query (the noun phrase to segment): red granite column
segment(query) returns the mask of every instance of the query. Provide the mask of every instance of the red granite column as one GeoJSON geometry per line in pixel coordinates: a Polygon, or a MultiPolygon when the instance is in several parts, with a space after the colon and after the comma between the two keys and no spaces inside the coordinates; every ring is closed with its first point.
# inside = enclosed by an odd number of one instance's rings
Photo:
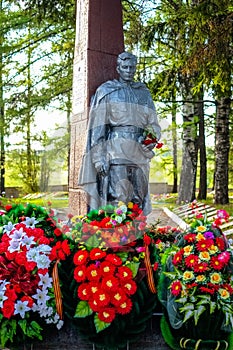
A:
{"type": "Polygon", "coordinates": [[[76,36],[73,81],[73,114],[71,124],[69,181],[69,211],[74,214],[81,214],[86,213],[87,205],[87,201],[85,193],[78,187],[77,182],[82,156],[84,152],[86,136],[89,102],[97,87],[102,83],[108,80],[116,77],[116,58],[118,54],[124,50],[123,30],[122,21],[122,9],[120,0],[77,0],[76,36]]]}

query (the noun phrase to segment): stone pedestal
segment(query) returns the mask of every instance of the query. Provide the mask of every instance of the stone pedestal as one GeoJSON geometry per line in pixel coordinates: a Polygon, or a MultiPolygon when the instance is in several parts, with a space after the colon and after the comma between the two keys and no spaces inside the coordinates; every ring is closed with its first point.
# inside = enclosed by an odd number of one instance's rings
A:
{"type": "Polygon", "coordinates": [[[77,0],[77,7],[76,36],[73,81],[73,108],[71,124],[70,155],[69,182],[69,212],[73,214],[82,214],[86,213],[87,207],[87,201],[86,194],[77,186],[77,181],[83,153],[85,149],[88,114],[90,99],[99,85],[108,80],[116,77],[116,58],[124,49],[121,0],[77,0]]]}

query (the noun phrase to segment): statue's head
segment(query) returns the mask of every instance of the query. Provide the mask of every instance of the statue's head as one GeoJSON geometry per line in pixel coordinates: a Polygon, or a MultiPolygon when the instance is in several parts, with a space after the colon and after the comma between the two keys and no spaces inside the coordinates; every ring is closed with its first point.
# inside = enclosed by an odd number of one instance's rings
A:
{"type": "Polygon", "coordinates": [[[134,75],[136,71],[137,59],[137,57],[131,53],[126,52],[122,52],[124,53],[119,54],[117,60],[117,67],[116,69],[120,77],[120,80],[124,82],[129,82],[133,80],[134,79],[134,75]]]}

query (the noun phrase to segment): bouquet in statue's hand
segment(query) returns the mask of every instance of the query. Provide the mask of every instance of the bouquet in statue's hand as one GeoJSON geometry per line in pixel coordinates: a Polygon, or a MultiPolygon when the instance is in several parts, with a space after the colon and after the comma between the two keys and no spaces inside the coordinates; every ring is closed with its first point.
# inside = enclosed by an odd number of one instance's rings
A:
{"type": "Polygon", "coordinates": [[[144,138],[142,142],[146,146],[155,144],[154,145],[155,148],[160,149],[163,145],[163,143],[162,142],[158,142],[156,135],[152,127],[153,126],[148,126],[145,130],[144,134],[144,138]]]}

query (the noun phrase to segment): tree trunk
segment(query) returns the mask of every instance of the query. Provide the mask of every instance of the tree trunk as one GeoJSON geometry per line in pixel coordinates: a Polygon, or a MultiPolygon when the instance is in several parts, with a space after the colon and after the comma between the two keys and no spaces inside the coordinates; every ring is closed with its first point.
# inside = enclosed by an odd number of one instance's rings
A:
{"type": "MultiPolygon", "coordinates": [[[[5,135],[5,124],[4,106],[3,85],[3,57],[2,52],[3,52],[2,48],[3,44],[3,35],[1,35],[0,38],[0,194],[1,194],[6,191],[5,190],[5,141],[4,143],[5,135]]],[[[2,1],[0,1],[0,11],[2,11],[2,1]]]]}
{"type": "Polygon", "coordinates": [[[216,137],[215,156],[215,160],[216,164],[215,171],[215,184],[214,188],[215,192],[215,199],[214,197],[215,204],[225,204],[229,203],[228,190],[228,173],[229,151],[230,147],[229,140],[229,123],[230,105],[231,101],[230,98],[220,98],[217,102],[216,124],[215,139],[216,137]]]}
{"type": "MultiPolygon", "coordinates": [[[[187,202],[192,202],[195,198],[196,184],[197,162],[197,124],[194,117],[194,107],[193,103],[185,102],[183,109],[183,145],[182,166],[181,173],[179,190],[178,203],[187,202]]],[[[188,101],[187,96],[184,100],[188,101]]]]}
{"type": "MultiPolygon", "coordinates": [[[[177,172],[178,174],[177,163],[177,133],[176,114],[176,104],[174,103],[172,107],[172,136],[173,154],[173,186],[172,193],[177,193],[178,191],[178,179],[177,172]]],[[[173,94],[173,99],[175,102],[175,94],[173,94]]]]}
{"type": "MultiPolygon", "coordinates": [[[[204,104],[203,102],[199,102],[195,107],[196,111],[195,114],[198,115],[199,121],[199,132],[198,145],[200,153],[200,171],[199,184],[199,188],[198,199],[204,199],[205,201],[207,194],[207,158],[206,154],[205,133],[204,112],[204,104]]],[[[200,101],[203,101],[203,92],[201,92],[199,98],[200,101]]]]}

